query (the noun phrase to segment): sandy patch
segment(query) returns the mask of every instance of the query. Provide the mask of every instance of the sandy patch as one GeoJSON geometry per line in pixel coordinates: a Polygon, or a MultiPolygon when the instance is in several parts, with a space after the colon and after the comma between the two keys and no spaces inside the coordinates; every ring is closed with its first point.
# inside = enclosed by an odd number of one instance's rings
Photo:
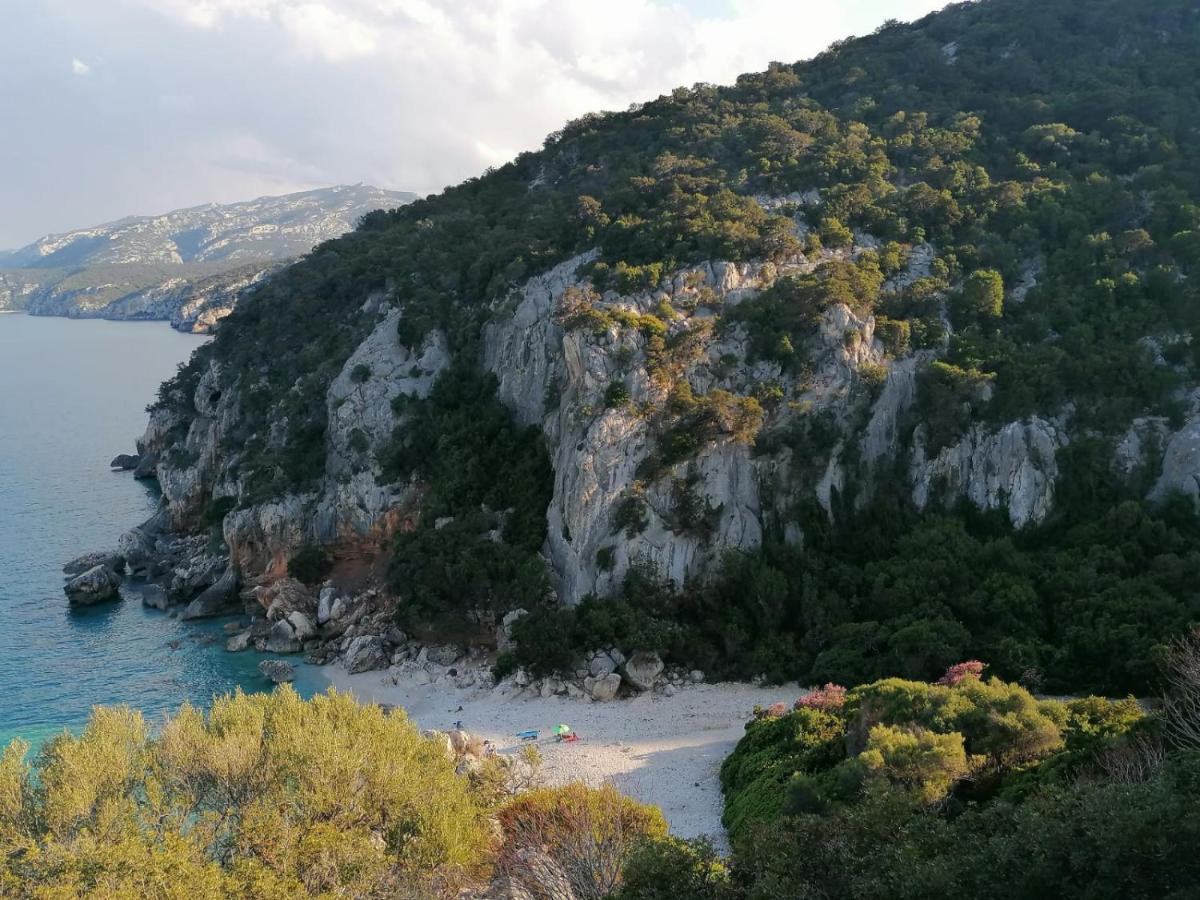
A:
{"type": "Polygon", "coordinates": [[[353,693],[360,701],[390,704],[404,708],[420,728],[447,730],[460,720],[467,731],[494,742],[500,752],[514,752],[522,745],[515,733],[528,729],[539,729],[545,781],[552,785],[581,781],[595,785],[608,780],[625,793],[662,808],[674,834],[684,837],[710,835],[723,847],[726,839],[720,822],[722,801],[718,778],[719,767],[740,738],[756,703],[765,706],[777,701],[792,702],[800,693],[798,686],[760,687],[737,683],[693,685],[670,697],[653,693],[606,703],[499,693],[490,689],[457,689],[451,684],[421,685],[404,674],[395,686],[378,671],[349,676],[339,665],[322,669],[336,688],[353,693]],[[577,744],[556,743],[550,729],[558,723],[568,723],[581,737],[577,744]]]}

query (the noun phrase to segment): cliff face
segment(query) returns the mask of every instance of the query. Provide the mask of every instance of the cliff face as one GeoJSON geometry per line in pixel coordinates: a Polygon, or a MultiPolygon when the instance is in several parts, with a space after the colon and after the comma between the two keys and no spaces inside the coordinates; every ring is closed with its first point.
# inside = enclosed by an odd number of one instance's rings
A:
{"type": "MultiPolygon", "coordinates": [[[[992,427],[976,424],[957,442],[928,454],[922,424],[911,416],[919,390],[918,371],[937,355],[932,351],[890,360],[875,332],[875,321],[838,304],[827,309],[807,349],[814,365],[801,375],[785,372],[777,363],[753,360],[744,325],[715,326],[715,316],[756,295],[768,280],[809,270],[837,254],[820,259],[797,258],[778,267],[716,261],[675,271],[660,290],[624,295],[609,290],[596,308],[642,315],[667,304],[675,311],[667,337],[683,350],[666,366],[650,364],[645,334],[616,324],[597,331],[563,322],[574,295],[591,287],[579,271],[595,254],[577,256],[526,282],[484,330],[479,365],[497,377],[499,397],[521,424],[538,426],[546,438],[555,476],[544,555],[560,598],[567,602],[615,588],[634,563],[678,584],[712,570],[725,550],[754,550],[769,532],[796,543],[805,539],[795,523],[797,504],[813,499],[832,515],[842,503],[861,507],[882,487],[903,492],[917,509],[964,499],[983,509],[1004,509],[1016,527],[1039,523],[1053,510],[1057,451],[1067,443],[1065,423],[1037,417],[992,427]],[[664,427],[661,411],[684,382],[697,397],[721,390],[748,397],[762,384],[772,386],[756,448],[725,434],[708,438],[689,458],[658,469],[650,467],[664,427]],[[833,437],[804,455],[789,445],[773,450],[771,437],[819,417],[833,423],[833,437]],[[606,403],[606,393],[618,382],[628,395],[620,404],[606,403]],[[636,526],[622,524],[621,510],[631,503],[638,509],[636,526]]],[[[223,530],[232,561],[244,575],[282,575],[288,559],[305,543],[331,544],[368,554],[419,514],[419,484],[385,484],[379,460],[402,419],[391,402],[400,395],[425,397],[452,357],[442,333],[432,330],[419,348],[404,347],[397,334],[401,313],[376,294],[363,307],[377,324],[351,354],[328,388],[325,474],[313,490],[247,504],[224,517],[223,530]]],[[[138,447],[154,459],[173,528],[194,528],[206,504],[222,497],[245,498],[251,490],[239,477],[240,452],[230,441],[239,431],[246,384],[227,380],[213,362],[195,386],[191,419],[157,409],[138,447]]],[[[1200,472],[1189,448],[1192,423],[1165,442],[1169,477],[1179,482],[1200,472]]]]}
{"type": "MultiPolygon", "coordinates": [[[[677,583],[713,572],[723,554],[779,541],[819,549],[809,522],[849,523],[876,502],[908,521],[964,501],[1024,529],[1059,513],[1068,527],[1092,520],[1092,506],[1200,493],[1196,275],[1200,268],[1195,142],[1178,123],[1196,121],[1197,99],[1147,79],[1152,70],[1183,84],[1195,71],[1200,29],[1164,26],[1163,2],[1130,5],[1105,0],[1084,20],[1067,0],[954,5],[911,26],[889,26],[810,61],[743,76],[732,86],[695,85],[615,114],[586,116],[550,136],[541,149],[433,197],[366,218],[359,228],[270,277],[167,388],[141,444],[163,483],[166,520],[188,530],[221,512],[227,547],[242,574],[277,573],[304,543],[336,544],[341,554],[379,550],[396,529],[414,529],[393,576],[436,581],[420,564],[442,567],[437,550],[478,549],[479,592],[494,607],[535,603],[541,579],[527,578],[545,496],[543,558],[560,599],[610,592],[635,565],[677,583]],[[513,491],[487,491],[487,477],[506,478],[503,462],[463,437],[462,410],[496,412],[490,381],[515,421],[542,433],[553,481],[534,442],[517,441],[508,422],[477,434],[513,436],[513,491]],[[459,420],[425,398],[445,371],[459,420]],[[459,473],[413,463],[419,453],[437,454],[459,473]],[[436,520],[463,518],[440,539],[436,520]],[[1124,35],[1121,53],[1105,53],[1113,34],[1124,35]]],[[[853,602],[869,622],[879,599],[865,587],[853,602]]],[[[789,584],[790,613],[801,619],[811,604],[789,584]]],[[[842,528],[821,529],[826,544],[851,547],[842,528]]]]}

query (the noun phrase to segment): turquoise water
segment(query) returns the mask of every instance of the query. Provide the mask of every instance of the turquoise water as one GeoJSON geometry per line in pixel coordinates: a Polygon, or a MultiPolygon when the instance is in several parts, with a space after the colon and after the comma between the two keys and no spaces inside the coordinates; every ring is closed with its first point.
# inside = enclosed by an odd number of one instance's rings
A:
{"type": "MultiPolygon", "coordinates": [[[[203,339],[174,331],[162,323],[79,321],[0,313],[0,747],[16,735],[37,742],[58,731],[83,725],[93,704],[130,704],[155,719],[186,700],[203,706],[218,692],[269,689],[257,670],[260,653],[225,653],[220,621],[202,624],[184,623],[135,602],[119,601],[90,609],[71,610],[62,591],[61,564],[87,551],[113,548],[120,533],[151,515],[157,502],[153,486],[107,468],[111,457],[129,451],[146,424],[145,408],[159,385],[203,339]]],[[[301,666],[296,687],[307,694],[325,685],[317,669],[301,666]]]]}

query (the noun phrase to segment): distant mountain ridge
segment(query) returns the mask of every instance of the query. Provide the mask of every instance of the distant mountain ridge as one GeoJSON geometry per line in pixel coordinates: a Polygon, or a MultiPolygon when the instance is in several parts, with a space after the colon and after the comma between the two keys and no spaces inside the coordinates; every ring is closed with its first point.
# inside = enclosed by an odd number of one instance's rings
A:
{"type": "Polygon", "coordinates": [[[150,264],[278,259],[301,255],[322,241],[335,238],[351,229],[362,215],[376,209],[390,209],[415,200],[416,194],[384,190],[366,185],[339,186],[227,204],[212,203],[150,216],[134,216],[99,225],[45,236],[20,249],[0,252],[0,268],[65,268],[103,264],[150,264]]]}
{"type": "Polygon", "coordinates": [[[119,319],[165,319],[177,328],[206,331],[231,311],[240,293],[272,274],[286,260],[304,255],[316,245],[350,231],[362,216],[374,210],[395,208],[417,199],[414,193],[390,191],[366,185],[344,185],[229,204],[207,204],[150,216],[134,216],[99,225],[45,236],[22,248],[0,252],[0,309],[24,309],[32,314],[119,319]]]}

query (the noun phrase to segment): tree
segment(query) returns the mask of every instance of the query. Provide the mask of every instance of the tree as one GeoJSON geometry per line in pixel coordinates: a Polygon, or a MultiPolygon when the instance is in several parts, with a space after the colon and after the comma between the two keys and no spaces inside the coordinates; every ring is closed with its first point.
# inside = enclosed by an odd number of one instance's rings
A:
{"type": "Polygon", "coordinates": [[[959,310],[962,315],[984,319],[999,319],[1003,313],[1004,286],[1001,274],[992,268],[973,271],[964,283],[959,304],[959,310]]]}

